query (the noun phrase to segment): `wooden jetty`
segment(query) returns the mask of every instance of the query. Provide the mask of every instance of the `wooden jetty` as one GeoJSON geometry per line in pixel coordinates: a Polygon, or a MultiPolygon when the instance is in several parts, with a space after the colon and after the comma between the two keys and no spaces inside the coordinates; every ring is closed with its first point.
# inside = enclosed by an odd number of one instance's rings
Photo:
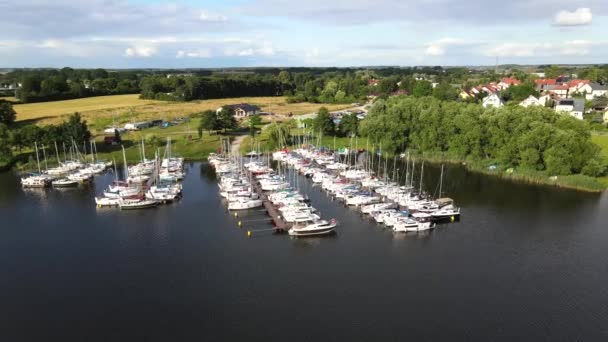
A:
{"type": "Polygon", "coordinates": [[[263,202],[263,204],[268,214],[272,219],[274,225],[273,229],[278,233],[282,233],[286,232],[289,228],[289,224],[282,218],[281,214],[268,198],[268,197],[263,191],[258,181],[252,181],[254,190],[257,192],[260,198],[263,202]]]}

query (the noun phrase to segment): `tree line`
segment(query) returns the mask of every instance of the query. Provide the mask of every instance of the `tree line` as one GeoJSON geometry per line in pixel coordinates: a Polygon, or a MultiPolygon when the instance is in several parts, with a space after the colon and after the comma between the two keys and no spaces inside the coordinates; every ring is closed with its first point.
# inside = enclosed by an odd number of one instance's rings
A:
{"type": "Polygon", "coordinates": [[[80,69],[64,68],[62,69],[17,70],[4,75],[1,80],[4,83],[21,84],[15,94],[18,100],[24,103],[51,101],[106,95],[127,94],[139,93],[139,74],[135,71],[123,71],[109,72],[103,69],[80,69]]]}
{"type": "Polygon", "coordinates": [[[229,77],[217,77],[195,76],[177,77],[149,76],[142,79],[141,84],[141,97],[145,99],[151,99],[175,101],[186,101],[235,97],[258,96],[278,96],[283,94],[287,85],[283,85],[275,78],[271,76],[267,77],[255,75],[245,75],[247,76],[229,77]]]}
{"type": "Polygon", "coordinates": [[[359,129],[359,134],[368,137],[377,146],[382,146],[383,150],[398,153],[408,151],[440,155],[459,160],[485,160],[508,166],[547,172],[552,175],[565,175],[582,173],[591,176],[600,176],[606,173],[606,161],[600,156],[600,148],[591,142],[591,135],[588,123],[553,111],[542,107],[530,107],[508,106],[500,109],[486,108],[472,104],[442,101],[429,97],[416,99],[401,97],[396,97],[378,101],[373,107],[359,129]]]}
{"type": "Polygon", "coordinates": [[[12,128],[4,123],[0,123],[0,165],[5,165],[10,164],[13,160],[13,150],[33,149],[37,143],[39,147],[44,146],[48,147],[53,146],[55,142],[60,145],[65,144],[70,146],[73,140],[79,146],[89,142],[92,136],[85,119],[84,121],[79,113],[74,113],[64,122],[60,124],[54,125],[39,126],[32,124],[12,128]]]}

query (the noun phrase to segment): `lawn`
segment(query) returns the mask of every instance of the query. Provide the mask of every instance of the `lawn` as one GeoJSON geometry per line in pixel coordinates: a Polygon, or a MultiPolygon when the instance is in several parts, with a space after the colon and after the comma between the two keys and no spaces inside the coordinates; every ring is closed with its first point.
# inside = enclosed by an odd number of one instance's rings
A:
{"type": "Polygon", "coordinates": [[[263,111],[286,115],[290,113],[296,115],[315,112],[319,107],[324,106],[331,110],[338,110],[350,107],[349,105],[326,105],[310,103],[287,104],[284,97],[249,97],[205,100],[186,102],[170,102],[139,99],[139,94],[132,95],[122,95],[95,97],[81,99],[16,105],[14,107],[17,113],[17,121],[34,120],[40,124],[58,123],[66,119],[69,114],[79,111],[89,123],[93,130],[99,130],[112,125],[122,125],[126,123],[154,119],[161,119],[168,120],[179,117],[186,117],[207,110],[215,110],[223,105],[241,103],[248,103],[259,106],[263,111]]]}

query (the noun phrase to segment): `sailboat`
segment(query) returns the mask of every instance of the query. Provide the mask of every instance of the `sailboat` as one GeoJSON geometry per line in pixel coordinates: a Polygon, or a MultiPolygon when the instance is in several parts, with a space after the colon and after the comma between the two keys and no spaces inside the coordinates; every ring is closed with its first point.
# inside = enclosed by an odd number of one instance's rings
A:
{"type": "Polygon", "coordinates": [[[37,143],[35,141],[35,148],[38,171],[38,174],[31,173],[26,177],[22,177],[21,180],[22,187],[27,188],[44,188],[50,185],[50,178],[47,176],[42,174],[40,166],[39,156],[37,143]]]}

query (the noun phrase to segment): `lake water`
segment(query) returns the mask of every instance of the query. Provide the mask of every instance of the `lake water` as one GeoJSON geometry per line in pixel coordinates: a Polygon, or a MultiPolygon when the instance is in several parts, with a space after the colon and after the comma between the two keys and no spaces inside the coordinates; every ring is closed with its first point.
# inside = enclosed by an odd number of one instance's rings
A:
{"type": "MultiPolygon", "coordinates": [[[[335,201],[306,181],[300,183],[324,218],[337,218],[341,224],[336,237],[293,240],[286,235],[259,233],[248,239],[245,230],[269,228],[263,211],[250,211],[237,219],[229,215],[220,200],[214,175],[206,164],[191,163],[184,184],[184,198],[180,202],[150,210],[125,212],[96,208],[92,199],[114,178],[111,173],[97,178],[93,186],[69,190],[22,190],[15,174],[0,173],[0,341],[209,341],[232,340],[262,341],[355,340],[453,340],[538,341],[607,340],[608,332],[608,196],[511,183],[452,167],[447,169],[443,190],[462,207],[462,221],[441,226],[427,234],[396,235],[335,201]],[[243,220],[243,228],[237,228],[236,220],[243,220]]],[[[436,188],[438,171],[429,167],[426,176],[429,191],[436,188]]]]}

